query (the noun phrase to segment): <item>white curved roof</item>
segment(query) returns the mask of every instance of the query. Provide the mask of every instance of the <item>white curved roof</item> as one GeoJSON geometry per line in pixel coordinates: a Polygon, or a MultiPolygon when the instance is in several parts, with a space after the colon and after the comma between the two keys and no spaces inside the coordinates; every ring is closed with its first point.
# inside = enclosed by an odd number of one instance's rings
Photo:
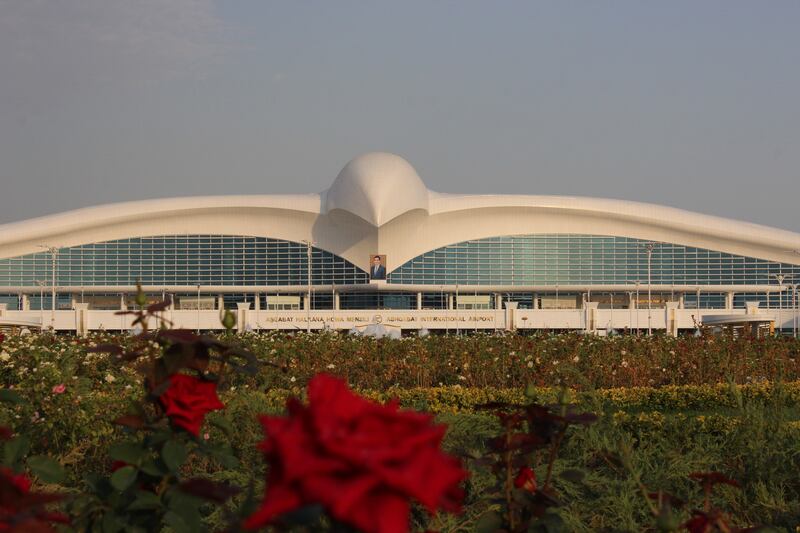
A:
{"type": "Polygon", "coordinates": [[[380,226],[409,211],[417,209],[428,210],[429,191],[413,167],[403,158],[394,154],[382,152],[373,152],[358,156],[347,163],[335,180],[333,184],[324,194],[325,213],[337,209],[351,212],[375,226],[380,226]]]}
{"type": "Polygon", "coordinates": [[[390,271],[411,258],[441,246],[472,239],[506,235],[560,233],[622,236],[686,245],[795,264],[800,263],[800,234],[774,228],[650,204],[616,200],[565,196],[445,194],[429,191],[411,165],[400,156],[386,153],[370,153],[356,157],[344,167],[329,189],[319,194],[192,197],[129,202],[82,209],[0,226],[0,258],[41,251],[41,245],[63,247],[130,237],[184,234],[217,234],[262,236],[296,241],[309,240],[367,270],[369,254],[387,254],[390,271]]]}

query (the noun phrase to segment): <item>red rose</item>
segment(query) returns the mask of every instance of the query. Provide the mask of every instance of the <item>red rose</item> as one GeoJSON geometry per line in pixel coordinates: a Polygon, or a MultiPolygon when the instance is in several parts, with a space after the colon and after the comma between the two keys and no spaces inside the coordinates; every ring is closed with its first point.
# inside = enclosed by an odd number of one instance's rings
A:
{"type": "Polygon", "coordinates": [[[49,512],[44,509],[45,505],[62,499],[58,495],[30,492],[31,482],[25,474],[15,474],[6,467],[0,467],[0,531],[12,530],[19,531],[56,531],[50,526],[50,522],[69,523],[68,517],[60,513],[49,512]]]}
{"type": "Polygon", "coordinates": [[[308,387],[308,407],[291,398],[287,403],[288,417],[261,416],[266,438],[260,445],[270,466],[265,497],[260,509],[246,521],[245,528],[253,529],[266,525],[282,514],[308,504],[322,504],[332,517],[366,532],[395,533],[407,531],[411,497],[417,500],[433,512],[438,508],[457,512],[464,495],[458,484],[468,476],[457,459],[443,453],[439,448],[447,427],[433,424],[431,415],[399,410],[397,402],[381,405],[366,400],[352,393],[344,381],[322,374],[312,379],[308,387]]]}
{"type": "Polygon", "coordinates": [[[216,394],[216,383],[203,380],[183,374],[175,374],[169,377],[170,387],[158,398],[166,413],[174,425],[183,428],[197,437],[203,423],[205,415],[211,411],[225,408],[216,394]]]}
{"type": "Polygon", "coordinates": [[[525,467],[520,468],[519,472],[514,482],[515,487],[526,490],[533,493],[537,491],[537,483],[535,473],[530,467],[525,466],[525,467]]]}

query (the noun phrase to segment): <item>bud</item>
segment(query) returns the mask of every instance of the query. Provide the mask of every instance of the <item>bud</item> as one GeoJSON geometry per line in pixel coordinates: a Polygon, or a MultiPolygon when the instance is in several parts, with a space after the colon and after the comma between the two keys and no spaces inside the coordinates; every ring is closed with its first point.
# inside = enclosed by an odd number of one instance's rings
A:
{"type": "Polygon", "coordinates": [[[514,483],[515,487],[532,493],[536,492],[538,488],[535,473],[530,467],[525,466],[520,469],[514,483]]]}
{"type": "Polygon", "coordinates": [[[233,313],[229,310],[225,310],[225,312],[221,322],[224,327],[228,330],[232,330],[236,323],[236,319],[233,313]]]}
{"type": "Polygon", "coordinates": [[[137,293],[135,298],[135,302],[140,308],[145,306],[147,302],[146,296],[143,291],[141,284],[137,282],[137,293]]]}
{"type": "Polygon", "coordinates": [[[538,396],[537,392],[537,387],[533,382],[529,382],[526,387],[524,393],[527,399],[531,400],[535,400],[538,396]]]}

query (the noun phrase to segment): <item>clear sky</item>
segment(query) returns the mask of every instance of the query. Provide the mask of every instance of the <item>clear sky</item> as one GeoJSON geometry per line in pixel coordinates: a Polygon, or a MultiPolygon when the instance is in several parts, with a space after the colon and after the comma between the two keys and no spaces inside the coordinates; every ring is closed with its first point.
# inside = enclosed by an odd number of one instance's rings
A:
{"type": "Polygon", "coordinates": [[[0,223],[114,201],[185,195],[318,192],[327,188],[348,159],[369,150],[391,151],[407,158],[430,188],[441,192],[559,194],[620,198],[658,203],[800,231],[800,1],[545,2],[460,1],[346,2],[167,0],[0,0],[0,223]]]}

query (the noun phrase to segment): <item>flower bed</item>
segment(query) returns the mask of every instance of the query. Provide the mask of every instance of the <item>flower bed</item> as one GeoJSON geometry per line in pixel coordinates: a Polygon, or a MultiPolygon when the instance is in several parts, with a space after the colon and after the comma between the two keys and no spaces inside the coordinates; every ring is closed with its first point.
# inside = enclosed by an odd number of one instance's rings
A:
{"type": "MultiPolygon", "coordinates": [[[[498,509],[488,496],[494,475],[472,459],[491,452],[487,445],[501,429],[494,414],[485,412],[486,403],[513,409],[529,404],[560,404],[598,416],[596,424],[570,431],[549,466],[543,455],[532,455],[530,468],[510,478],[518,497],[536,503],[545,487],[565,500],[548,519],[558,519],[563,531],[587,531],[613,527],[635,530],[653,526],[647,501],[634,498],[640,484],[675,494],[691,494],[694,481],[712,479],[702,472],[723,471],[741,481],[742,491],[720,490],[714,503],[741,524],[771,523],[787,527],[800,523],[799,455],[792,451],[800,437],[797,409],[800,381],[781,383],[779,378],[797,378],[796,343],[789,340],[622,338],[484,336],[383,341],[327,335],[252,335],[222,337],[251,349],[261,366],[218,377],[222,360],[245,352],[214,339],[202,340],[184,332],[148,339],[100,335],[83,339],[45,336],[7,339],[0,347],[0,380],[19,399],[0,404],[0,424],[26,436],[24,448],[9,431],[3,455],[15,458],[15,469],[3,478],[26,502],[18,472],[26,466],[37,475],[31,494],[45,494],[44,487],[81,496],[68,500],[72,519],[87,525],[100,518],[126,526],[162,523],[177,531],[227,527],[256,515],[250,526],[278,517],[274,507],[263,507],[260,515],[252,514],[259,505],[231,487],[247,487],[268,460],[279,473],[283,458],[264,435],[258,416],[273,434],[304,419],[306,430],[287,432],[287,450],[302,440],[309,457],[337,447],[336,442],[316,437],[354,424],[320,424],[339,414],[296,402],[284,419],[288,398],[306,402],[306,384],[321,371],[346,378],[363,400],[352,397],[345,412],[364,409],[378,417],[366,426],[391,435],[395,412],[379,405],[396,398],[403,408],[437,414],[436,422],[448,424],[442,451],[464,458],[470,468],[462,514],[429,516],[415,510],[410,514],[414,527],[447,531],[481,529],[498,509]],[[122,365],[117,355],[136,353],[122,365]],[[610,457],[624,455],[624,469],[610,457]]],[[[310,494],[326,506],[332,519],[352,520],[364,530],[373,516],[348,513],[338,497],[328,499],[296,471],[292,477],[271,477],[267,485],[268,500],[285,497],[310,504],[310,494]]],[[[409,484],[403,493],[433,508],[456,509],[448,490],[429,497],[422,486],[409,484]]],[[[415,432],[430,435],[423,449],[435,453],[444,428],[434,430],[427,415],[417,415],[415,432]]],[[[356,468],[348,476],[356,481],[361,467],[356,453],[335,468],[356,468]]],[[[391,516],[409,515],[408,509],[377,496],[391,516]]],[[[24,516],[36,520],[64,519],[37,507],[24,516]]],[[[333,405],[346,393],[333,389],[320,405],[333,405]]],[[[375,452],[390,453],[386,441],[370,438],[375,452]]],[[[325,469],[304,473],[324,479],[325,469]]],[[[520,515],[522,520],[541,520],[533,515],[520,515]]],[[[346,440],[364,438],[354,431],[346,440]]],[[[419,451],[413,438],[407,448],[419,451]]]]}

